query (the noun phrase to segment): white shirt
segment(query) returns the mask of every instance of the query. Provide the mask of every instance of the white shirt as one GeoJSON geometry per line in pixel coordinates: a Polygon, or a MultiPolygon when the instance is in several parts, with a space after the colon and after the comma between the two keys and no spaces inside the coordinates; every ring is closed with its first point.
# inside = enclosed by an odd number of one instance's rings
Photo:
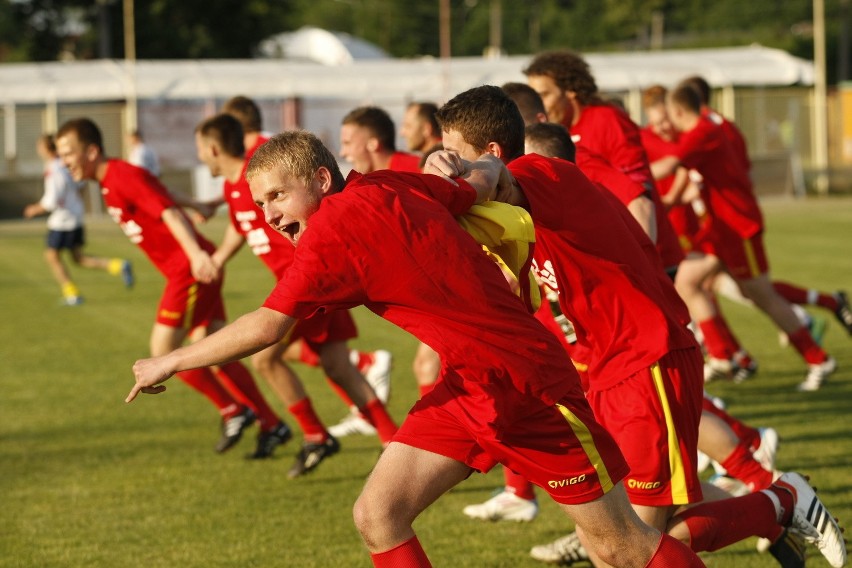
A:
{"type": "Polygon", "coordinates": [[[81,182],[75,182],[60,159],[56,158],[47,165],[44,175],[44,194],[39,202],[46,210],[51,212],[47,221],[47,226],[49,230],[69,231],[82,226],[85,211],[81,191],[85,184],[81,182]]]}
{"type": "Polygon", "coordinates": [[[158,159],[155,153],[150,147],[143,143],[139,143],[131,149],[128,161],[132,164],[144,168],[157,178],[160,174],[160,167],[158,159]]]}

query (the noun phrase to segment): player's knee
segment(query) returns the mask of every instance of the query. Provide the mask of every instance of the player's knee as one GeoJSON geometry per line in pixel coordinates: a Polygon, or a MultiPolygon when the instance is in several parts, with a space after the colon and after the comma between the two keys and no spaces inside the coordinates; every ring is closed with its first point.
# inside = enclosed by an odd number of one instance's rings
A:
{"type": "Polygon", "coordinates": [[[362,494],[356,501],[353,507],[353,518],[355,525],[367,546],[371,548],[377,545],[380,540],[380,535],[382,524],[381,519],[382,515],[374,501],[362,494]]]}
{"type": "Polygon", "coordinates": [[[275,364],[275,358],[272,354],[268,353],[264,350],[255,354],[251,358],[251,364],[256,371],[263,376],[268,376],[272,371],[275,364]]]}

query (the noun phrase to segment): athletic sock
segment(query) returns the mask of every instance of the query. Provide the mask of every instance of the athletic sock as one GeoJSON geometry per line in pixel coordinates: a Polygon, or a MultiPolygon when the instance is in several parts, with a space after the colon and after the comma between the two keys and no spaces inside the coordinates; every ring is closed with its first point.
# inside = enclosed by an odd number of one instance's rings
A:
{"type": "Polygon", "coordinates": [[[756,450],[760,444],[760,433],[758,429],[749,426],[732,416],[724,410],[715,406],[710,399],[704,397],[702,406],[702,410],[710,413],[722,419],[732,430],[739,439],[741,443],[746,443],[752,451],[756,450]]]}
{"type": "Polygon", "coordinates": [[[252,409],[257,417],[262,431],[269,431],[278,425],[281,419],[268,404],[256,384],[250,372],[242,363],[235,361],[220,366],[217,375],[225,386],[230,389],[236,399],[244,399],[246,404],[252,409]]]}
{"type": "Polygon", "coordinates": [[[435,386],[434,382],[433,384],[425,385],[418,385],[419,392],[420,394],[420,398],[424,397],[427,394],[433,390],[435,386]]]}
{"type": "Polygon", "coordinates": [[[312,403],[309,397],[305,398],[290,406],[288,410],[295,418],[303,432],[304,440],[311,443],[322,443],[326,441],[329,435],[325,427],[313,408],[312,403]]]}
{"type": "Polygon", "coordinates": [[[704,337],[705,346],[709,355],[716,359],[728,360],[732,359],[735,353],[740,350],[740,346],[723,317],[719,313],[711,318],[697,323],[704,337]]]}
{"type": "MultiPolygon", "coordinates": [[[[784,525],[785,520],[779,512],[775,502],[780,500],[778,494],[788,492],[771,486],[764,490],[740,497],[699,504],[676,515],[685,522],[690,534],[692,550],[696,552],[717,550],[751,536],[757,536],[768,538],[777,537],[777,525],[784,525]],[[768,491],[775,495],[775,500],[770,496],[768,491]]],[[[787,493],[789,506],[786,510],[792,510],[792,497],[787,493]]]]}
{"type": "Polygon", "coordinates": [[[773,286],[776,292],[792,304],[805,305],[816,305],[832,311],[836,310],[838,306],[837,298],[831,294],[827,294],[811,288],[802,288],[786,282],[773,282],[773,286]]]}
{"type": "Polygon", "coordinates": [[[80,297],[80,292],[78,288],[71,280],[62,285],[62,292],[64,298],[80,297]]]}
{"type": "Polygon", "coordinates": [[[505,486],[506,490],[516,495],[517,497],[528,500],[533,500],[536,498],[533,484],[528,481],[525,477],[514,472],[504,466],[504,472],[505,486]]]}
{"type": "Polygon", "coordinates": [[[116,276],[121,274],[122,270],[125,260],[121,258],[112,258],[108,261],[107,268],[107,272],[111,275],[116,276]]]}
{"type": "Polygon", "coordinates": [[[373,399],[364,406],[358,409],[364,418],[367,421],[376,428],[379,439],[385,444],[389,443],[398,430],[396,423],[388,413],[386,408],[382,402],[377,399],[373,399]]]}
{"type": "Polygon", "coordinates": [[[703,568],[705,565],[701,560],[688,546],[674,538],[664,533],[652,558],[650,559],[645,568],[703,568]]]}
{"type": "Polygon", "coordinates": [[[828,357],[826,353],[813,339],[807,327],[803,326],[795,332],[788,335],[791,344],[802,356],[809,365],[824,363],[828,357]]]}
{"type": "Polygon", "coordinates": [[[238,414],[243,406],[220,384],[209,368],[198,368],[179,372],[177,375],[184,383],[203,395],[215,405],[224,419],[230,418],[238,414]]]}
{"type": "Polygon", "coordinates": [[[773,473],[765,469],[755,460],[747,443],[740,442],[733,452],[721,464],[730,475],[746,484],[749,488],[750,492],[763,489],[771,485],[773,478],[773,473]]]}
{"type": "Polygon", "coordinates": [[[416,536],[415,536],[396,547],[384,552],[378,553],[371,553],[371,557],[373,564],[376,568],[430,568],[432,566],[416,536]]]}
{"type": "Polygon", "coordinates": [[[305,341],[301,341],[301,346],[299,360],[303,363],[310,366],[315,367],[319,366],[320,362],[319,356],[305,341]]]}

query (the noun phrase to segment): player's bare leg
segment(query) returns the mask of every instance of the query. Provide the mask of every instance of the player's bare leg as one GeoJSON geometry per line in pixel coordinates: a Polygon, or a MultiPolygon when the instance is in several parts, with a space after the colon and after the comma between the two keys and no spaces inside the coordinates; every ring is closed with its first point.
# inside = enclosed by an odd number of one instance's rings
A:
{"type": "Polygon", "coordinates": [[[434,386],[438,378],[440,370],[440,359],[437,353],[429,346],[421,342],[418,346],[413,363],[412,368],[420,393],[421,397],[430,391],[434,386]]]}

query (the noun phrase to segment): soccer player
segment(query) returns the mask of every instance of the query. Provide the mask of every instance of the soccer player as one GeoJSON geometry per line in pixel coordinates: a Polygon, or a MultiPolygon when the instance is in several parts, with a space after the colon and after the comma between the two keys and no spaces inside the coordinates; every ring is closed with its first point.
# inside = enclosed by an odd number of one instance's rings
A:
{"type": "MultiPolygon", "coordinates": [[[[852,335],[852,312],[847,295],[844,291],[839,290],[833,293],[828,293],[812,288],[806,288],[787,282],[773,281],[773,286],[778,294],[795,306],[800,305],[814,305],[831,311],[848,333],[852,335]]],[[[751,165],[744,136],[735,124],[709,106],[711,88],[709,84],[703,77],[696,75],[683,80],[682,84],[690,86],[699,94],[702,103],[701,114],[720,127],[732,146],[734,154],[746,171],[750,171],[751,165]]],[[[801,320],[803,314],[797,312],[801,320]]]]}
{"type": "MultiPolygon", "coordinates": [[[[743,291],[789,338],[791,343],[808,365],[808,372],[798,390],[816,391],[836,368],[836,362],[815,342],[808,329],[797,317],[789,302],[777,293],[770,280],[768,262],[763,244],[763,218],[747,172],[741,167],[728,141],[720,128],[701,115],[701,98],[689,85],[680,85],[668,94],[668,109],[670,118],[680,133],[677,152],[657,160],[651,165],[656,177],[667,177],[681,165],[698,170],[703,178],[701,196],[708,210],[706,246],[711,251],[694,270],[679,272],[678,281],[690,281],[689,289],[699,289],[701,284],[723,265],[743,291]]],[[[700,322],[716,317],[716,308],[703,293],[691,294],[686,292],[687,288],[678,286],[694,320],[700,322]]]]}
{"type": "MultiPolygon", "coordinates": [[[[221,272],[210,257],[215,247],[200,235],[180,208],[176,206],[165,187],[145,169],[105,156],[100,129],[88,118],[77,118],[64,123],[57,135],[57,150],[74,180],[98,180],[108,212],[134,244],[138,245],[167,280],[150,338],[150,351],[153,356],[163,355],[179,347],[187,337],[197,339],[222,327],[226,321],[221,294],[221,272]]],[[[238,442],[246,428],[258,418],[262,434],[280,428],[281,420],[267,404],[249,372],[241,363],[234,361],[213,369],[206,367],[187,369],[179,375],[184,382],[204,395],[217,407],[222,418],[222,435],[215,450],[223,453],[238,442]]]]}
{"type": "Polygon", "coordinates": [[[625,191],[611,182],[607,188],[617,193],[637,221],[657,248],[666,271],[673,277],[683,256],[673,231],[664,214],[664,207],[655,189],[644,151],[639,143],[638,129],[622,109],[601,100],[597,92],[597,86],[584,60],[570,52],[547,52],[536,57],[524,71],[528,78],[527,90],[520,84],[510,84],[502,86],[519,107],[527,125],[530,120],[547,120],[562,125],[570,132],[573,141],[579,150],[578,165],[583,168],[581,155],[590,155],[590,161],[602,160],[628,177],[643,190],[634,194],[632,188],[625,191]]]}
{"type": "MultiPolygon", "coordinates": [[[[577,337],[576,361],[586,367],[586,395],[598,420],[618,442],[630,467],[626,485],[628,495],[640,518],[652,526],[689,543],[694,551],[714,550],[754,535],[775,540],[789,524],[813,534],[812,521],[790,514],[794,507],[805,514],[811,505],[817,506],[815,494],[801,475],[789,472],[768,488],[739,498],[698,504],[676,514],[680,506],[701,502],[701,491],[695,462],[701,399],[701,352],[686,326],[688,316],[670,281],[646,251],[650,242],[624,208],[613,204],[614,197],[590,184],[573,164],[532,154],[524,155],[523,121],[514,102],[497,87],[481,86],[457,95],[438,111],[446,151],[429,160],[436,171],[451,176],[467,170],[463,160],[474,160],[485,151],[506,162],[516,184],[497,194],[500,200],[529,209],[537,230],[533,269],[549,288],[558,291],[561,311],[574,323],[577,337]]],[[[845,563],[845,546],[838,525],[825,526],[818,546],[831,562],[845,563]]]]}
{"type": "MultiPolygon", "coordinates": [[[[702,274],[711,260],[705,253],[710,252],[705,233],[701,229],[706,216],[706,206],[700,196],[701,173],[680,166],[674,173],[656,180],[661,196],[668,209],[668,216],[677,233],[686,258],[682,265],[683,273],[677,282],[678,290],[685,298],[703,296],[713,307],[714,313],[705,319],[695,320],[694,325],[707,351],[704,376],[706,382],[725,377],[741,382],[754,376],[758,368],[757,363],[748,351],[743,348],[724,317],[715,295],[711,282],[720,272],[708,276],[706,281],[687,277],[697,271],[702,274]]],[[[649,124],[641,130],[641,139],[650,159],[654,161],[676,153],[679,135],[670,120],[666,106],[666,89],[661,86],[651,86],[643,92],[643,105],[649,124]]]]}
{"type": "Polygon", "coordinates": [[[297,245],[293,264],[262,307],[202,341],[161,357],[139,361],[134,366],[136,382],[126,400],[131,401],[141,392],[153,394],[164,391],[163,381],[182,369],[237,358],[279,341],[301,318],[319,311],[362,304],[436,348],[442,361],[442,380],[414,406],[391,444],[383,452],[354,507],[355,521],[377,567],[431,566],[411,526],[415,518],[445,492],[476,471],[487,471],[498,461],[525,474],[544,487],[587,532],[591,545],[601,557],[618,566],[703,566],[699,559],[679,542],[641,523],[626,503],[621,479],[627,469],[610,437],[595,422],[581,391],[576,372],[556,339],[539,325],[508,287],[499,269],[452,217],[493,192],[501,175],[495,160],[484,158],[469,176],[481,175],[482,194],[460,179],[455,185],[438,177],[380,171],[363,176],[353,173],[344,181],[334,157],[313,134],[290,131],[275,137],[257,151],[246,174],[254,199],[263,210],[267,222],[297,245]],[[397,278],[390,280],[384,276],[392,269],[397,278]]]}
{"type": "MultiPolygon", "coordinates": [[[[287,476],[292,478],[312,470],[325,458],[339,451],[339,443],[327,430],[316,413],[300,379],[282,359],[288,344],[302,338],[317,352],[330,379],[342,387],[349,400],[356,400],[360,414],[369,417],[372,426],[377,428],[382,441],[388,444],[397,427],[369,385],[350,361],[347,341],[357,335],[354,322],[347,311],[340,310],[300,321],[286,339],[254,355],[251,361],[281,398],[304,432],[304,444],[287,476]]],[[[265,223],[259,210],[252,199],[244,174],[247,163],[244,158],[243,134],[239,120],[225,113],[207,119],[197,126],[195,136],[199,160],[209,167],[211,174],[225,176],[224,196],[229,208],[230,223],[221,244],[212,255],[213,262],[221,268],[247,242],[255,255],[267,265],[277,280],[281,279],[292,262],[294,250],[291,243],[265,223]]],[[[292,436],[288,427],[269,433],[265,446],[259,444],[257,458],[269,457],[276,445],[285,443],[292,436]]]]}
{"type": "Polygon", "coordinates": [[[83,297],[70,275],[62,259],[61,250],[68,250],[75,264],[87,268],[104,270],[113,275],[121,275],[126,287],[131,288],[135,282],[131,264],[128,260],[119,258],[106,258],[83,254],[83,247],[85,243],[84,220],[84,206],[81,194],[81,184],[73,180],[67,169],[57,155],[54,138],[50,135],[42,135],[37,141],[36,150],[44,163],[44,194],[38,202],[26,206],[22,215],[28,219],[45,214],[49,215],[47,221],[48,232],[44,257],[54,277],[61,287],[62,303],[69,306],[81,305],[83,297]]]}
{"type": "Polygon", "coordinates": [[[438,106],[430,102],[413,102],[408,105],[402,121],[399,133],[406,143],[410,152],[422,155],[427,153],[441,143],[441,130],[435,118],[438,106]]]}
{"type": "MultiPolygon", "coordinates": [[[[247,163],[257,148],[270,138],[263,131],[262,113],[256,102],[248,97],[240,95],[230,98],[223,106],[222,111],[236,118],[241,124],[244,134],[245,159],[247,163]]],[[[390,373],[392,365],[392,356],[390,352],[381,349],[373,352],[365,352],[354,349],[350,351],[350,360],[373,388],[381,401],[387,403],[390,393],[390,373]]],[[[375,428],[358,414],[357,407],[351,400],[345,390],[341,389],[336,382],[328,380],[337,393],[351,408],[345,427],[331,433],[335,436],[348,433],[346,427],[351,428],[354,423],[360,433],[376,434],[375,428]]],[[[313,367],[319,367],[321,363],[320,355],[302,339],[291,341],[283,356],[287,361],[300,362],[313,367]]],[[[210,214],[215,213],[215,208],[226,203],[223,199],[211,204],[210,214]]]]}
{"type": "Polygon", "coordinates": [[[420,172],[418,155],[397,151],[395,143],[395,128],[392,120],[384,109],[372,106],[362,106],[352,110],[343,118],[340,133],[340,156],[349,162],[356,172],[365,173],[386,169],[397,171],[420,172]]]}

